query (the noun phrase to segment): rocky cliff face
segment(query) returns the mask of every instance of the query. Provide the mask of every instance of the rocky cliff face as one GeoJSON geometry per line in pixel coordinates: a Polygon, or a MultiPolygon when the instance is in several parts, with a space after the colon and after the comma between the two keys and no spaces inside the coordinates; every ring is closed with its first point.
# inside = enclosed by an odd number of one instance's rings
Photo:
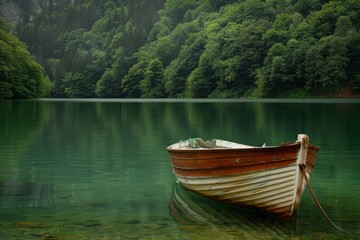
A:
{"type": "Polygon", "coordinates": [[[3,2],[3,0],[0,4],[0,16],[4,18],[8,21],[15,25],[20,21],[20,17],[21,9],[17,4],[11,1],[7,2],[3,2]]]}
{"type": "Polygon", "coordinates": [[[27,1],[19,0],[0,0],[0,16],[4,18],[8,21],[14,25],[17,25],[18,23],[25,22],[29,21],[33,15],[41,11],[47,6],[49,5],[49,0],[25,0],[27,1]]]}

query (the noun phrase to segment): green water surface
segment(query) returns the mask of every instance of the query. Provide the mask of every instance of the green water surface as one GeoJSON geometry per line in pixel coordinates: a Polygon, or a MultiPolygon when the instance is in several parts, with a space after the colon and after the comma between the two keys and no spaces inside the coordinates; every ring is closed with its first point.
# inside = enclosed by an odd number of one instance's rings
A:
{"type": "Polygon", "coordinates": [[[348,239],[360,237],[360,101],[350,100],[240,100],[236,101],[172,100],[149,101],[143,100],[41,100],[0,100],[0,239],[348,239]],[[311,142],[321,147],[311,181],[312,186],[329,217],[348,233],[342,232],[331,226],[320,213],[307,189],[304,194],[297,218],[291,221],[279,219],[269,215],[215,202],[186,191],[178,185],[172,173],[168,154],[165,149],[169,144],[192,137],[207,139],[218,138],[251,145],[275,145],[283,142],[296,140],[297,133],[308,133],[311,142]]]}

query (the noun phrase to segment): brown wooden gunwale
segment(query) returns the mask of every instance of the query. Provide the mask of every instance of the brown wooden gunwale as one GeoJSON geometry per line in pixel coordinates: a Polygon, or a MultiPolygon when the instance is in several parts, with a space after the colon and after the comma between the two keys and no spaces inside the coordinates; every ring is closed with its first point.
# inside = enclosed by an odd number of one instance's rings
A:
{"type": "MultiPolygon", "coordinates": [[[[192,149],[180,150],[168,150],[173,161],[181,163],[181,161],[186,164],[188,160],[188,164],[193,163],[206,163],[207,160],[212,163],[219,162],[223,163],[227,160],[233,161],[235,157],[237,164],[246,162],[263,161],[263,159],[267,159],[270,157],[270,161],[283,158],[288,158],[284,156],[297,155],[298,148],[296,147],[299,145],[292,145],[291,148],[274,147],[263,149],[264,148],[250,149],[224,149],[204,149],[200,149],[196,150],[192,149]]],[[[316,152],[318,149],[310,147],[308,153],[307,157],[310,164],[314,165],[316,158],[316,152]]]]}
{"type": "MultiPolygon", "coordinates": [[[[220,176],[236,174],[264,170],[286,166],[296,162],[297,150],[301,143],[296,143],[279,146],[258,148],[210,149],[169,149],[174,173],[179,176],[183,176],[187,177],[192,176],[208,176],[220,176]],[[280,156],[291,156],[291,157],[283,159],[273,154],[280,154],[280,156]]],[[[314,145],[309,145],[309,150],[307,156],[307,163],[310,173],[316,161],[316,153],[319,149],[319,147],[314,145]]]]}
{"type": "Polygon", "coordinates": [[[176,166],[173,166],[173,170],[174,174],[183,177],[214,177],[225,176],[235,174],[249,173],[252,172],[261,171],[279,168],[281,167],[285,167],[293,164],[294,166],[294,160],[290,160],[292,161],[285,161],[275,162],[271,163],[267,162],[262,163],[243,166],[239,166],[233,167],[235,166],[221,168],[205,169],[186,169],[176,168],[176,166]]]}
{"type": "MultiPolygon", "coordinates": [[[[184,154],[187,153],[191,155],[195,153],[203,152],[207,152],[211,154],[213,154],[217,152],[223,154],[223,152],[242,152],[249,151],[247,152],[271,151],[279,149],[282,150],[289,148],[300,148],[301,144],[300,142],[296,142],[294,143],[290,143],[284,144],[277,146],[257,147],[241,148],[172,148],[173,144],[165,149],[172,154],[180,153],[184,154]]],[[[308,148],[316,151],[320,150],[320,147],[316,145],[310,144],[309,144],[308,148]]]]}
{"type": "Polygon", "coordinates": [[[188,155],[192,158],[197,158],[196,156],[202,155],[206,156],[208,155],[212,156],[227,154],[225,155],[232,154],[241,154],[246,156],[248,154],[255,154],[253,153],[259,154],[259,152],[264,153],[275,151],[283,151],[286,149],[300,149],[301,143],[295,143],[291,144],[276,146],[262,147],[242,148],[178,148],[174,149],[169,146],[166,150],[176,157],[177,154],[181,154],[184,158],[188,155]]]}
{"type": "Polygon", "coordinates": [[[189,159],[183,160],[185,159],[173,157],[172,162],[173,166],[177,168],[188,169],[205,169],[216,168],[233,167],[251,165],[255,164],[268,163],[276,162],[281,161],[292,161],[296,162],[297,157],[296,154],[290,153],[286,154],[281,154],[285,156],[277,155],[271,155],[273,156],[265,155],[261,155],[250,157],[235,157],[227,157],[208,159],[200,159],[202,160],[194,159],[189,159]]]}

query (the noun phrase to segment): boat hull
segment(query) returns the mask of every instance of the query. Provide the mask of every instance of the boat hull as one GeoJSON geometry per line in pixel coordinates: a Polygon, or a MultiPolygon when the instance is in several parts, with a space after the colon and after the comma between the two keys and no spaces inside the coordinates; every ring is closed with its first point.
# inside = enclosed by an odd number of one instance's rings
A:
{"type": "Polygon", "coordinates": [[[252,147],[230,148],[202,148],[198,149],[178,148],[173,145],[167,148],[171,159],[174,173],[178,180],[184,187],[207,197],[220,201],[241,206],[255,208],[281,216],[290,218],[294,216],[298,210],[302,194],[305,187],[305,182],[302,173],[299,169],[299,164],[306,164],[306,174],[310,177],[313,168],[315,164],[317,152],[319,147],[309,144],[307,135],[299,135],[298,140],[294,143],[271,147],[252,147]]]}

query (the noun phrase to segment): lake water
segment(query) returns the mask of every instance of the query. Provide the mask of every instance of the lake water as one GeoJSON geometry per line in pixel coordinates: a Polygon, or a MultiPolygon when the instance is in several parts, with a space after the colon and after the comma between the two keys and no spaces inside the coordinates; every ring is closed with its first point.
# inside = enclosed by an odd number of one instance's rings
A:
{"type": "Polygon", "coordinates": [[[129,100],[43,100],[0,101],[0,239],[350,239],[360,237],[360,100],[247,100],[229,101],[173,100],[151,101],[129,100]],[[312,187],[330,218],[347,233],[338,230],[330,225],[321,214],[306,188],[297,217],[291,221],[283,220],[261,213],[218,203],[182,189],[172,175],[169,157],[165,149],[170,144],[193,137],[208,139],[219,138],[252,145],[276,145],[282,142],[296,140],[297,133],[308,133],[311,142],[321,147],[311,181],[312,187]]]}

